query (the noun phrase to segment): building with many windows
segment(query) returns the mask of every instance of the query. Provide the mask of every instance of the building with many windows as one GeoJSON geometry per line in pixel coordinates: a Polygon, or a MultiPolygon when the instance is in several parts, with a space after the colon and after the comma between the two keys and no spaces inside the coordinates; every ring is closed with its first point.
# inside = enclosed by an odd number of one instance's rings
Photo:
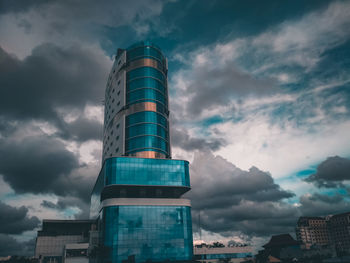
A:
{"type": "Polygon", "coordinates": [[[332,244],[334,245],[338,255],[350,255],[350,212],[346,212],[348,213],[337,214],[329,217],[328,220],[328,228],[331,241],[332,244]]]}
{"type": "Polygon", "coordinates": [[[189,165],[187,161],[171,159],[171,149],[169,139],[169,121],[167,76],[168,72],[167,60],[158,47],[149,42],[141,42],[124,49],[118,49],[114,63],[108,79],[105,95],[105,102],[102,168],[95,185],[91,197],[90,218],[98,221],[99,242],[93,250],[96,258],[103,262],[110,262],[117,263],[129,260],[135,262],[185,261],[193,259],[193,245],[190,201],[180,197],[190,189],[189,172],[189,165]]]}
{"type": "Polygon", "coordinates": [[[320,217],[300,217],[297,223],[296,232],[297,240],[303,244],[304,248],[309,249],[313,246],[323,246],[329,244],[329,235],[326,218],[320,217]]]}
{"type": "Polygon", "coordinates": [[[343,214],[330,215],[326,217],[300,217],[297,224],[296,230],[296,234],[298,241],[302,243],[304,248],[309,249],[313,246],[317,246],[322,247],[326,246],[331,247],[335,249],[338,255],[349,254],[350,256],[350,212],[342,213],[343,214]]]}

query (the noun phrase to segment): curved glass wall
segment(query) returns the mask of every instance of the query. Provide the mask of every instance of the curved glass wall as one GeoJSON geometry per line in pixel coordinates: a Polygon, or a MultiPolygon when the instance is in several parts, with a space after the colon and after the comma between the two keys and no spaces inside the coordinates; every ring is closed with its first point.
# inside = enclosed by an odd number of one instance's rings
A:
{"type": "Polygon", "coordinates": [[[126,106],[129,107],[132,105],[143,102],[152,102],[157,104],[156,112],[146,111],[131,114],[126,116],[125,155],[134,155],[140,152],[154,151],[164,154],[167,159],[170,155],[168,124],[168,103],[167,80],[167,71],[166,60],[158,47],[149,42],[140,42],[128,48],[126,53],[127,59],[126,86],[126,106]]]}
{"type": "Polygon", "coordinates": [[[152,77],[161,81],[164,83],[166,79],[163,73],[157,69],[156,69],[152,67],[140,67],[127,72],[127,80],[130,81],[137,78],[144,77],[152,77]]]}
{"type": "Polygon", "coordinates": [[[127,87],[128,92],[132,91],[139,88],[145,88],[143,87],[152,88],[158,90],[164,94],[166,94],[166,89],[162,82],[156,79],[149,77],[142,77],[144,78],[139,78],[131,80],[128,82],[127,87]]]}
{"type": "Polygon", "coordinates": [[[155,136],[145,135],[147,136],[141,136],[132,138],[127,140],[125,146],[125,150],[126,154],[127,154],[134,151],[139,149],[142,150],[145,148],[159,150],[166,154],[167,154],[167,143],[163,138],[155,136]]]}
{"type": "Polygon", "coordinates": [[[105,207],[103,211],[102,219],[104,227],[102,236],[104,249],[104,253],[103,258],[104,262],[118,263],[128,259],[128,255],[134,255],[136,262],[158,261],[173,260],[191,260],[193,255],[192,240],[192,234],[191,211],[190,207],[180,206],[113,206],[109,207],[105,207]]]}
{"type": "Polygon", "coordinates": [[[143,101],[155,100],[162,103],[163,104],[167,104],[166,97],[162,93],[155,89],[149,88],[140,88],[142,89],[137,89],[132,91],[128,93],[126,98],[128,104],[133,104],[138,102],[143,101]]]}
{"type": "Polygon", "coordinates": [[[152,135],[159,136],[166,139],[167,133],[166,129],[163,127],[159,125],[152,123],[141,123],[143,124],[138,124],[131,127],[126,128],[126,134],[127,138],[129,138],[142,135],[152,135]]]}
{"type": "Polygon", "coordinates": [[[167,120],[164,116],[156,112],[148,111],[142,111],[126,116],[126,132],[125,149],[125,153],[128,154],[134,153],[138,151],[153,150],[163,153],[167,156],[169,155],[168,129],[167,120]]]}
{"type": "Polygon", "coordinates": [[[156,112],[148,111],[141,111],[143,112],[139,112],[126,116],[126,127],[136,124],[141,123],[152,123],[159,124],[168,129],[167,120],[164,116],[156,112]]]}
{"type": "Polygon", "coordinates": [[[139,47],[129,48],[127,52],[127,60],[128,62],[134,60],[142,58],[152,58],[158,60],[163,63],[164,63],[165,58],[164,57],[158,48],[156,48],[153,46],[141,46],[139,47]]]}

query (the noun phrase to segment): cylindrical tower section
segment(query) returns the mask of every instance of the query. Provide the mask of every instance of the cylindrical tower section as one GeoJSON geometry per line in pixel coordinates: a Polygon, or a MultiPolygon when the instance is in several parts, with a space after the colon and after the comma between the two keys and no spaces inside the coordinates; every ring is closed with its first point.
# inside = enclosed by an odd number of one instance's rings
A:
{"type": "Polygon", "coordinates": [[[128,110],[125,117],[125,156],[130,156],[146,158],[170,158],[169,129],[169,123],[167,76],[167,61],[158,47],[149,42],[142,42],[129,47],[126,51],[126,82],[125,103],[128,110]]]}

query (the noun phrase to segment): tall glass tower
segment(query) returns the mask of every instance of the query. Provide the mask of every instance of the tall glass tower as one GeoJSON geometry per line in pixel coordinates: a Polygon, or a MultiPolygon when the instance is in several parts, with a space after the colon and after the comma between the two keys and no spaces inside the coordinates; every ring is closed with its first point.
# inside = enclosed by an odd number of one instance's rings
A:
{"type": "Polygon", "coordinates": [[[114,63],[108,79],[105,95],[105,104],[102,167],[91,196],[90,218],[98,220],[100,261],[118,263],[127,260],[138,262],[185,261],[192,259],[193,253],[191,210],[190,200],[181,198],[185,192],[190,191],[189,166],[188,161],[171,159],[171,150],[169,138],[169,120],[167,74],[168,70],[167,61],[159,48],[150,42],[141,42],[124,49],[118,49],[114,63]]]}

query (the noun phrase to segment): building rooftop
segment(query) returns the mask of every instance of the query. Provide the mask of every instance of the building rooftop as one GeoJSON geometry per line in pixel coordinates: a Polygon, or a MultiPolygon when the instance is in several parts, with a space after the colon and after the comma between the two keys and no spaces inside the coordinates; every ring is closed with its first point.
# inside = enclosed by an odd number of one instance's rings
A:
{"type": "Polygon", "coordinates": [[[95,221],[93,220],[68,220],[44,219],[43,222],[42,226],[42,230],[38,230],[38,236],[49,236],[70,235],[87,235],[95,221]]]}
{"type": "Polygon", "coordinates": [[[267,244],[263,245],[264,248],[281,247],[286,246],[290,246],[297,245],[300,243],[294,239],[290,234],[279,234],[281,235],[276,235],[272,236],[270,240],[267,244]]]}

